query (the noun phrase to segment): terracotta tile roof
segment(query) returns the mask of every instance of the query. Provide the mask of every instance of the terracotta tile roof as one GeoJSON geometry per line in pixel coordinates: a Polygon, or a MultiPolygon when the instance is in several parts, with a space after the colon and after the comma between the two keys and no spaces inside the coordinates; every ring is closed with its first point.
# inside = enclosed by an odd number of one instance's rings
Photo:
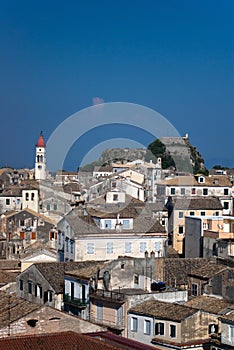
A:
{"type": "Polygon", "coordinates": [[[39,137],[37,142],[36,147],[40,147],[45,148],[46,146],[44,138],[42,132],[39,137]]]}
{"type": "Polygon", "coordinates": [[[0,195],[0,197],[22,197],[22,188],[18,187],[14,186],[16,187],[10,186],[12,187],[8,187],[4,189],[0,195]]]}
{"type": "Polygon", "coordinates": [[[93,262],[93,265],[90,264],[88,267],[82,267],[78,269],[69,271],[66,272],[66,275],[70,275],[75,276],[79,278],[89,279],[94,276],[94,275],[97,271],[98,267],[100,270],[105,267],[106,262],[105,261],[103,262],[97,261],[99,262],[93,262]]]}
{"type": "Polygon", "coordinates": [[[107,343],[98,339],[94,339],[86,335],[75,333],[70,331],[68,332],[55,333],[47,334],[33,335],[13,337],[9,337],[0,339],[0,349],[9,350],[72,350],[76,349],[89,350],[118,350],[121,348],[111,344],[107,344],[107,343]]]}
{"type": "Polygon", "coordinates": [[[172,303],[163,302],[155,300],[150,300],[138,305],[135,307],[130,309],[128,313],[134,313],[142,315],[151,316],[156,317],[154,318],[169,320],[177,322],[180,322],[188,317],[192,316],[193,314],[197,313],[197,310],[191,307],[186,306],[172,303]]]}
{"type": "Polygon", "coordinates": [[[99,339],[111,344],[120,346],[122,348],[120,349],[131,350],[158,350],[159,348],[150,345],[144,344],[134,340],[117,335],[113,334],[114,333],[107,332],[103,332],[87,333],[88,336],[99,339]]]}
{"type": "Polygon", "coordinates": [[[232,311],[224,316],[222,316],[219,318],[223,321],[233,322],[234,324],[234,304],[233,306],[233,311],[232,311]]]}
{"type": "Polygon", "coordinates": [[[11,282],[15,282],[16,280],[16,276],[20,273],[18,272],[12,272],[0,270],[0,284],[7,284],[11,282]]]}
{"type": "MultiPolygon", "coordinates": [[[[126,207],[128,205],[132,203],[134,203],[134,205],[139,203],[139,205],[144,205],[144,203],[140,200],[133,197],[127,194],[125,194],[125,203],[118,203],[117,205],[113,203],[114,204],[106,203],[106,195],[104,194],[97,198],[93,199],[88,202],[87,203],[88,206],[92,206],[99,205],[97,206],[104,205],[112,207],[110,206],[115,206],[119,205],[121,208],[121,205],[126,207]]],[[[117,192],[116,192],[117,194],[119,193],[117,192]]]]}
{"type": "Polygon", "coordinates": [[[0,258],[0,269],[2,270],[6,270],[10,271],[15,270],[13,271],[19,270],[20,272],[20,266],[19,261],[15,260],[7,260],[3,259],[1,260],[0,258]]]}
{"type": "Polygon", "coordinates": [[[180,285],[187,284],[188,282],[188,274],[192,272],[191,271],[193,268],[198,267],[205,264],[203,263],[207,262],[207,260],[202,258],[165,258],[164,261],[164,276],[166,284],[170,285],[172,281],[176,281],[176,284],[180,285]]]}
{"type": "Polygon", "coordinates": [[[26,208],[22,210],[25,211],[33,215],[42,219],[42,220],[54,225],[56,224],[55,221],[51,219],[51,218],[47,216],[34,211],[32,209],[26,208]]]}
{"type": "Polygon", "coordinates": [[[87,268],[97,263],[93,261],[86,261],[82,262],[64,262],[66,263],[60,262],[36,263],[28,268],[33,268],[34,265],[37,269],[45,278],[57,294],[63,293],[64,281],[64,274],[69,271],[75,270],[79,270],[81,268],[87,268]]]}
{"type": "Polygon", "coordinates": [[[162,181],[161,183],[165,185],[172,186],[190,186],[211,187],[232,187],[231,181],[230,181],[228,176],[221,175],[217,176],[210,175],[212,176],[205,176],[205,181],[201,183],[198,182],[196,177],[192,176],[177,176],[173,178],[168,178],[162,181]]]}
{"type": "Polygon", "coordinates": [[[9,319],[11,323],[17,320],[35,310],[39,309],[42,306],[35,304],[33,304],[23,299],[18,298],[15,293],[11,294],[6,293],[8,292],[0,291],[0,328],[4,328],[5,327],[9,324],[9,319]]]}
{"type": "Polygon", "coordinates": [[[179,197],[173,197],[172,200],[173,200],[174,208],[175,210],[188,209],[188,210],[193,209],[213,210],[221,210],[224,208],[223,207],[220,201],[217,197],[200,197],[195,198],[187,197],[183,198],[179,197]]]}
{"type": "Polygon", "coordinates": [[[113,166],[111,165],[104,165],[102,166],[95,166],[93,172],[112,172],[113,170],[113,166]]]}
{"type": "Polygon", "coordinates": [[[63,188],[64,192],[68,193],[75,192],[80,192],[81,188],[79,183],[75,182],[72,182],[68,183],[64,185],[63,184],[63,188]]]}
{"type": "Polygon", "coordinates": [[[192,299],[185,303],[186,306],[201,310],[214,314],[220,314],[220,315],[229,311],[230,311],[231,307],[233,307],[233,304],[223,299],[218,298],[210,296],[201,295],[192,299]]]}
{"type": "Polygon", "coordinates": [[[148,212],[146,209],[141,206],[137,206],[133,207],[128,207],[121,210],[109,213],[101,212],[89,207],[87,210],[86,215],[82,212],[74,210],[64,217],[69,224],[72,228],[74,232],[74,236],[80,236],[80,235],[104,233],[108,234],[119,233],[119,234],[124,233],[134,234],[145,233],[159,233],[166,234],[165,229],[156,218],[153,218],[152,212],[148,212]],[[104,218],[117,218],[118,213],[120,216],[120,218],[131,218],[135,219],[133,223],[133,229],[122,229],[121,231],[104,229],[99,228],[97,224],[94,221],[93,217],[104,218]]]}
{"type": "Polygon", "coordinates": [[[210,278],[221,271],[226,270],[227,268],[227,266],[222,265],[218,264],[214,261],[210,261],[196,268],[192,269],[189,275],[203,278],[204,279],[208,279],[210,278]]]}

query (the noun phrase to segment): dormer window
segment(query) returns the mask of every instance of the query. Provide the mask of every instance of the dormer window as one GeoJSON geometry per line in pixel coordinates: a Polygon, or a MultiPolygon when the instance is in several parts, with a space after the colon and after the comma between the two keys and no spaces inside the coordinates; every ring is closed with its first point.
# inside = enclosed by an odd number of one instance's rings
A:
{"type": "Polygon", "coordinates": [[[198,179],[198,183],[204,183],[205,182],[205,178],[203,176],[199,176],[198,179]]]}

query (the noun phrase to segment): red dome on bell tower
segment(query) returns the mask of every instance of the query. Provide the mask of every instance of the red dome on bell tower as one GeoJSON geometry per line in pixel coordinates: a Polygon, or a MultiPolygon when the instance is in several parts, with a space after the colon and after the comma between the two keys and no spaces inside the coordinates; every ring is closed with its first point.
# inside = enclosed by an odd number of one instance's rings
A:
{"type": "Polygon", "coordinates": [[[46,146],[42,131],[41,132],[39,138],[37,142],[36,147],[42,147],[43,148],[44,147],[45,149],[46,146]]]}

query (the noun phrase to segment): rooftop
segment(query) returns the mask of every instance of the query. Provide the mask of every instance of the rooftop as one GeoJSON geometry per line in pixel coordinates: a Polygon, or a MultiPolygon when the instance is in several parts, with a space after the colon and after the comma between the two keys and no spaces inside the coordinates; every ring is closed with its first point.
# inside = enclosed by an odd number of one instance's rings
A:
{"type": "Polygon", "coordinates": [[[45,148],[46,146],[44,138],[42,132],[41,133],[37,142],[36,147],[40,147],[45,148]]]}
{"type": "Polygon", "coordinates": [[[221,265],[212,260],[213,261],[208,261],[208,262],[202,265],[191,270],[192,271],[188,274],[190,275],[200,277],[204,279],[208,279],[212,277],[219,272],[227,269],[227,266],[221,265]]]}
{"type": "Polygon", "coordinates": [[[89,350],[119,350],[120,347],[107,343],[98,339],[94,339],[84,334],[80,334],[69,331],[70,332],[63,332],[46,334],[34,335],[29,335],[14,337],[9,337],[0,339],[0,349],[9,350],[49,350],[47,349],[54,350],[52,349],[61,350],[72,350],[76,349],[89,350]]]}
{"type": "Polygon", "coordinates": [[[198,312],[194,308],[182,305],[154,300],[150,300],[138,305],[135,307],[130,309],[128,313],[134,313],[142,315],[152,316],[156,318],[167,320],[170,320],[176,322],[180,322],[186,318],[191,316],[198,312]]]}
{"type": "Polygon", "coordinates": [[[223,299],[212,296],[211,296],[202,295],[197,297],[193,298],[185,303],[186,306],[197,309],[214,314],[218,314],[221,315],[226,313],[232,309],[233,308],[233,304],[223,299]]]}
{"type": "MultiPolygon", "coordinates": [[[[11,294],[8,293],[3,291],[0,291],[0,328],[3,328],[7,326],[9,322],[13,322],[17,320],[35,310],[39,309],[42,306],[35,304],[33,304],[23,299],[18,298],[15,293],[11,294]]],[[[0,348],[1,350],[1,346],[0,344],[0,348]]]]}
{"type": "Polygon", "coordinates": [[[220,201],[217,197],[199,197],[195,198],[186,196],[185,198],[177,197],[178,198],[173,197],[172,200],[174,205],[174,209],[178,210],[183,209],[192,210],[190,209],[216,210],[214,209],[220,210],[224,209],[220,201]]]}

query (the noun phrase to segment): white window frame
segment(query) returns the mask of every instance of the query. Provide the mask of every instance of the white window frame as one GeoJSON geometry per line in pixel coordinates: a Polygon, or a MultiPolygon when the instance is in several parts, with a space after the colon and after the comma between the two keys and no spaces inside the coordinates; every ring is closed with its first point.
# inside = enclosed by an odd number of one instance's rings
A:
{"type": "Polygon", "coordinates": [[[94,243],[89,242],[88,244],[87,242],[87,249],[86,247],[87,254],[94,254],[95,250],[95,248],[94,243]]]}
{"type": "Polygon", "coordinates": [[[138,318],[136,317],[131,317],[130,326],[131,331],[133,332],[137,332],[138,330],[138,318]]]}
{"type": "Polygon", "coordinates": [[[132,253],[132,242],[125,242],[125,253],[132,253]]]}
{"type": "Polygon", "coordinates": [[[144,334],[146,335],[150,335],[151,333],[151,321],[149,320],[144,320],[144,334]]]}
{"type": "Polygon", "coordinates": [[[139,246],[140,252],[141,253],[145,253],[145,252],[147,249],[147,243],[145,242],[140,242],[140,248],[139,246]]]}
{"type": "Polygon", "coordinates": [[[106,253],[108,254],[112,254],[113,252],[113,242],[107,242],[106,247],[106,253]]]}

